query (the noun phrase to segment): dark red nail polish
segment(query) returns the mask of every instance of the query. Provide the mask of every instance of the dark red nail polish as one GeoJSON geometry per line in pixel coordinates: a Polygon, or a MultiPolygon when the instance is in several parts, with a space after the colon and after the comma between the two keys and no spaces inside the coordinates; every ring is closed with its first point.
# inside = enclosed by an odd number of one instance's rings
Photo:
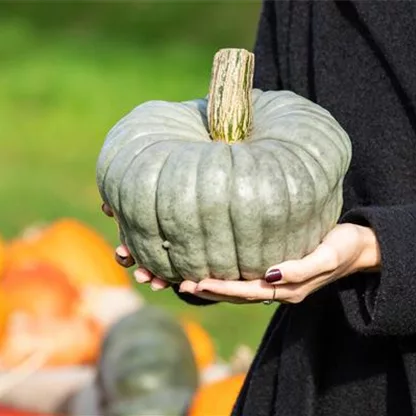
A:
{"type": "Polygon", "coordinates": [[[107,217],[112,217],[114,216],[112,211],[110,207],[105,203],[103,203],[101,207],[101,208],[105,215],[109,216],[107,217]]]}
{"type": "Polygon", "coordinates": [[[282,276],[282,274],[280,270],[278,269],[271,269],[265,276],[265,278],[266,282],[271,283],[277,282],[277,281],[281,280],[282,276]]]}
{"type": "Polygon", "coordinates": [[[127,268],[132,266],[135,263],[133,258],[130,256],[125,257],[121,256],[117,253],[115,253],[115,258],[118,263],[122,266],[127,268]]]}

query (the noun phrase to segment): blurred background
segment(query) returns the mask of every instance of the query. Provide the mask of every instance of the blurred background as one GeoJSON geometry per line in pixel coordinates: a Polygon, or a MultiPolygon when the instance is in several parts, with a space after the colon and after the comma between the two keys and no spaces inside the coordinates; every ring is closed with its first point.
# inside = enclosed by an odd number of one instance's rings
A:
{"type": "MultiPolygon", "coordinates": [[[[207,92],[213,55],[221,47],[241,47],[252,49],[261,5],[260,1],[155,1],[120,2],[64,1],[54,2],[24,1],[0,3],[0,196],[0,234],[6,246],[14,243],[30,230],[69,218],[79,221],[87,228],[105,239],[111,247],[117,246],[117,230],[115,224],[100,212],[101,203],[95,183],[95,163],[106,133],[120,118],[138,104],[153,99],[180,101],[204,96],[207,92]]],[[[203,308],[189,306],[181,302],[168,290],[162,293],[153,293],[148,286],[135,288],[146,302],[164,308],[173,316],[187,316],[203,325],[212,338],[219,356],[228,359],[239,344],[246,344],[255,350],[274,307],[221,305],[203,308]]],[[[76,239],[66,242],[69,246],[78,244],[76,239]]]]}

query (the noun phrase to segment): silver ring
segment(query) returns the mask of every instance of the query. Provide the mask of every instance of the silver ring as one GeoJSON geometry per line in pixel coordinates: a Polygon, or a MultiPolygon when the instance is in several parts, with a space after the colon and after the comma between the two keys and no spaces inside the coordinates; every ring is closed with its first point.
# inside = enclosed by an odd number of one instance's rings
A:
{"type": "Polygon", "coordinates": [[[276,299],[275,300],[276,292],[276,288],[274,285],[273,290],[273,294],[272,299],[266,300],[263,301],[263,304],[268,305],[273,304],[276,299]]]}

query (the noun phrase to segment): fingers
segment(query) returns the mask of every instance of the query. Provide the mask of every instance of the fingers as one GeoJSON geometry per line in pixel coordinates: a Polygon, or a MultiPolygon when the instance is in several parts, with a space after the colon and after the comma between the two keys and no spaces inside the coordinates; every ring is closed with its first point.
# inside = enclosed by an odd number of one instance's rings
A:
{"type": "Polygon", "coordinates": [[[282,303],[301,303],[307,296],[318,288],[326,284],[329,280],[328,275],[323,275],[316,279],[312,279],[306,283],[287,283],[280,285],[273,285],[268,283],[261,279],[250,281],[225,281],[210,279],[205,279],[197,284],[192,282],[183,282],[181,285],[181,290],[192,293],[198,296],[213,300],[218,299],[240,299],[239,302],[234,301],[234,303],[239,303],[256,302],[273,299],[282,303]]]}
{"type": "Polygon", "coordinates": [[[200,298],[207,300],[219,302],[225,302],[235,304],[237,304],[258,303],[260,301],[256,300],[247,300],[243,298],[240,298],[222,295],[217,295],[207,292],[199,292],[195,294],[200,298]]]}
{"type": "Polygon", "coordinates": [[[214,294],[210,292],[204,291],[196,290],[197,287],[197,283],[190,281],[183,281],[180,286],[179,291],[189,293],[199,297],[203,299],[214,301],[224,302],[237,304],[246,303],[250,303],[246,299],[233,297],[224,295],[214,294]]]}
{"type": "Polygon", "coordinates": [[[118,255],[123,258],[130,256],[130,252],[127,246],[125,245],[121,245],[117,247],[116,250],[117,255],[118,255]]]}
{"type": "Polygon", "coordinates": [[[157,291],[165,289],[169,287],[170,285],[170,283],[164,280],[157,277],[154,277],[151,282],[150,285],[150,286],[153,291],[157,291]]]}
{"type": "Polygon", "coordinates": [[[116,248],[115,257],[117,262],[122,266],[127,268],[130,267],[135,264],[135,262],[128,249],[126,245],[121,245],[116,248]]]}
{"type": "Polygon", "coordinates": [[[164,281],[164,280],[154,276],[150,271],[143,268],[139,268],[133,273],[136,281],[141,284],[148,283],[150,283],[150,286],[153,291],[157,291],[165,289],[169,287],[171,283],[164,281]]]}
{"type": "MultiPolygon", "coordinates": [[[[304,300],[308,293],[308,289],[305,285],[297,284],[273,285],[269,284],[263,280],[243,281],[223,281],[211,279],[205,279],[197,284],[195,288],[191,289],[194,294],[198,296],[210,299],[222,298],[233,299],[240,299],[240,303],[253,302],[257,302],[274,299],[279,302],[286,303],[298,303],[304,300]]],[[[187,285],[186,289],[190,288],[187,285]]]]}
{"type": "Polygon", "coordinates": [[[139,283],[146,283],[150,282],[153,278],[153,276],[151,272],[147,270],[142,268],[138,268],[138,269],[134,271],[133,276],[134,274],[135,280],[139,283]]]}
{"type": "Polygon", "coordinates": [[[266,271],[265,280],[269,283],[273,284],[292,283],[301,283],[317,277],[321,275],[331,273],[338,267],[339,263],[338,255],[335,249],[331,246],[327,244],[320,244],[313,252],[298,260],[290,260],[271,267],[266,271]]]}
{"type": "MultiPolygon", "coordinates": [[[[134,273],[134,277],[138,283],[146,283],[150,282],[150,286],[152,290],[156,291],[164,289],[170,286],[169,283],[159,278],[153,276],[151,272],[142,268],[138,268],[134,273]]],[[[115,255],[116,261],[122,266],[128,268],[135,264],[135,261],[131,255],[130,251],[126,245],[121,245],[116,248],[115,255]]],[[[110,217],[114,217],[114,213],[108,204],[103,203],[101,208],[104,214],[110,217]]]]}
{"type": "Polygon", "coordinates": [[[196,285],[194,291],[198,296],[204,292],[210,292],[217,295],[243,299],[246,301],[259,301],[268,300],[273,298],[274,287],[266,282],[267,281],[261,279],[250,281],[227,281],[212,279],[204,279],[196,285]]]}
{"type": "Polygon", "coordinates": [[[193,294],[195,294],[197,285],[197,283],[189,280],[185,280],[180,284],[179,289],[180,292],[185,292],[193,294]]]}

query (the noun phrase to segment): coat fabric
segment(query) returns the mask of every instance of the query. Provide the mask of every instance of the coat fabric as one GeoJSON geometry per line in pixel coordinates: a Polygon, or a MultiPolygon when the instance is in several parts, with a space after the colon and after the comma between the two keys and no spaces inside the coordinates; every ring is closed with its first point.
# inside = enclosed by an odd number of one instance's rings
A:
{"type": "MultiPolygon", "coordinates": [[[[311,1],[305,0],[265,1],[263,5],[254,52],[256,56],[255,87],[265,90],[290,90],[310,99],[330,111],[351,137],[353,153],[351,165],[344,184],[344,207],[340,221],[368,225],[374,229],[380,245],[382,264],[380,273],[357,273],[339,280],[311,295],[299,304],[280,306],[270,322],[233,412],[234,416],[416,416],[416,1],[311,1]]],[[[196,304],[209,304],[190,296],[180,295],[186,301],[196,304]]]]}

